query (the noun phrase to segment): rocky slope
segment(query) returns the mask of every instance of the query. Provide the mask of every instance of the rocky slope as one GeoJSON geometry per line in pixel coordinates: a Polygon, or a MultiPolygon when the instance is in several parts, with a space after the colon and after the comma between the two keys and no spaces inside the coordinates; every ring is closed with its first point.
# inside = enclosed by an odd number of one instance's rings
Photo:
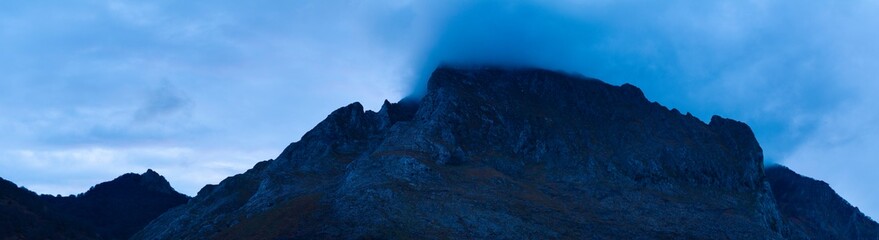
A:
{"type": "Polygon", "coordinates": [[[432,74],[426,95],[419,100],[405,100],[395,104],[386,102],[379,112],[365,111],[358,102],[337,110],[273,160],[261,162],[251,170],[202,189],[191,202],[162,215],[136,235],[133,239],[215,239],[238,238],[261,239],[306,238],[581,238],[630,239],[680,238],[715,239],[780,239],[784,228],[763,172],[762,151],[747,124],[715,116],[707,123],[647,100],[639,89],[630,85],[612,86],[597,80],[538,69],[463,68],[440,67],[432,74]]]}
{"type": "Polygon", "coordinates": [[[879,224],[866,216],[838,195],[831,189],[827,183],[802,176],[783,166],[773,166],[766,169],[767,180],[771,185],[778,208],[784,220],[792,231],[784,237],[791,239],[879,239],[879,224]]]}
{"type": "Polygon", "coordinates": [[[85,193],[68,197],[46,195],[38,196],[34,193],[17,187],[9,181],[0,181],[0,239],[127,239],[155,218],[169,209],[186,203],[189,197],[176,192],[164,178],[151,169],[142,174],[128,173],[111,181],[98,184],[85,193]]]}

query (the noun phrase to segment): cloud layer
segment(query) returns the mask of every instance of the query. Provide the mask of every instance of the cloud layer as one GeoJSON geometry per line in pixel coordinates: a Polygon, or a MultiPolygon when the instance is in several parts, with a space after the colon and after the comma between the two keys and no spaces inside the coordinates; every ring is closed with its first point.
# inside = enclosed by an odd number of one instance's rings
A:
{"type": "Polygon", "coordinates": [[[825,181],[869,215],[879,216],[879,197],[871,183],[879,180],[870,170],[879,168],[879,129],[873,125],[879,118],[878,82],[879,46],[873,43],[879,36],[879,4],[869,1],[823,2],[779,1],[480,1],[393,1],[364,3],[353,1],[239,2],[119,1],[97,0],[65,5],[24,1],[0,2],[0,128],[7,132],[0,137],[0,175],[42,193],[73,194],[125,172],[141,172],[150,167],[167,176],[175,187],[192,195],[203,185],[243,171],[257,161],[271,158],[337,107],[357,100],[374,109],[386,98],[394,100],[423,88],[426,76],[439,63],[529,65],[590,75],[615,84],[632,83],[642,88],[648,98],[708,120],[713,113],[745,121],[754,128],[770,162],[786,164],[796,171],[825,181]]]}

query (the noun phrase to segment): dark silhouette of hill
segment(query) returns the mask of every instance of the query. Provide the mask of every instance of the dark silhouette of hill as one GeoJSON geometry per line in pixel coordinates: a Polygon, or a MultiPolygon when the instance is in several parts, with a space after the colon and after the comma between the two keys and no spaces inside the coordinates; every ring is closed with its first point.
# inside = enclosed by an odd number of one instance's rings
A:
{"type": "Polygon", "coordinates": [[[111,181],[98,184],[86,192],[75,196],[61,197],[42,195],[43,199],[51,208],[70,216],[93,228],[101,236],[107,239],[127,239],[156,217],[169,209],[188,202],[188,197],[175,191],[165,179],[157,173],[148,169],[144,174],[127,173],[111,181]]]}
{"type": "Polygon", "coordinates": [[[128,173],[108,182],[100,183],[84,193],[65,197],[45,195],[39,196],[4,180],[0,187],[0,210],[3,214],[0,220],[0,238],[5,239],[127,239],[156,217],[169,209],[186,203],[189,198],[175,191],[165,179],[154,171],[149,170],[143,174],[128,173]]]}
{"type": "Polygon", "coordinates": [[[19,187],[13,183],[1,178],[0,179],[0,239],[98,239],[97,235],[85,226],[70,218],[58,213],[49,207],[42,201],[38,195],[24,188],[19,187]]]}
{"type": "Polygon", "coordinates": [[[792,239],[879,239],[879,225],[850,204],[836,193],[827,183],[802,176],[783,166],[771,166],[766,169],[767,180],[771,185],[778,208],[784,220],[790,228],[790,233],[785,234],[787,238],[792,239]]]}

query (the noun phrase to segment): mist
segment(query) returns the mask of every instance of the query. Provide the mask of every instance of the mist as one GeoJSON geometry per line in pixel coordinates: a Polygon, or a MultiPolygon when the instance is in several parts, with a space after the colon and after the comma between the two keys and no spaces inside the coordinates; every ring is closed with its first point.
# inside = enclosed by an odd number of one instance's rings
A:
{"type": "MultiPolygon", "coordinates": [[[[850,25],[852,16],[867,16],[863,13],[845,17],[846,12],[855,10],[858,4],[796,4],[785,2],[703,2],[669,1],[660,3],[629,1],[548,2],[538,1],[454,1],[441,7],[427,3],[412,3],[407,21],[413,22],[407,30],[386,35],[406,35],[397,39],[410,49],[413,74],[409,77],[413,96],[423,94],[430,72],[441,64],[462,65],[528,66],[581,74],[615,84],[631,83],[641,88],[649,99],[694,115],[705,121],[715,114],[745,121],[753,127],[766,150],[767,163],[780,162],[788,151],[807,138],[823,115],[837,108],[850,97],[851,83],[868,80],[862,76],[846,77],[853,66],[844,65],[852,53],[839,48],[848,44],[864,45],[859,38],[851,38],[851,33],[862,29],[834,28],[838,25],[850,25]]],[[[873,59],[864,53],[860,58],[873,59]]]]}
{"type": "Polygon", "coordinates": [[[415,87],[416,93],[424,90],[426,79],[430,72],[440,64],[461,65],[487,65],[521,67],[536,67],[563,70],[577,69],[578,64],[583,64],[582,48],[587,47],[592,40],[590,36],[596,29],[583,20],[562,13],[551,7],[529,2],[483,1],[460,5],[458,10],[443,18],[444,22],[439,23],[437,32],[433,33],[421,60],[422,64],[415,87]]]}
{"type": "Polygon", "coordinates": [[[805,175],[826,181],[843,196],[868,214],[875,216],[879,208],[879,196],[875,195],[865,172],[879,167],[875,157],[877,153],[866,146],[879,142],[877,129],[866,123],[879,118],[879,110],[874,92],[879,90],[875,76],[879,75],[879,47],[872,42],[879,38],[879,4],[868,1],[833,2],[763,1],[668,1],[656,2],[634,1],[480,1],[476,2],[456,2],[443,8],[434,6],[412,8],[437,10],[418,22],[431,24],[421,25],[420,44],[413,50],[414,74],[411,81],[416,96],[423,93],[429,73],[440,64],[469,65],[529,66],[582,74],[614,84],[631,83],[641,88],[650,100],[691,113],[706,122],[714,114],[743,121],[751,126],[764,150],[765,164],[784,164],[805,175]],[[865,178],[852,178],[851,173],[865,178]]]}

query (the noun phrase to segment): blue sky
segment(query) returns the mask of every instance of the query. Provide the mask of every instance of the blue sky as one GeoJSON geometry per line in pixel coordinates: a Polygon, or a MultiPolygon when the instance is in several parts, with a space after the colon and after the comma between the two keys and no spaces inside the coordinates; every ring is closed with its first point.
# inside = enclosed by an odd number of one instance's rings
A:
{"type": "Polygon", "coordinates": [[[826,181],[843,196],[871,216],[879,216],[879,194],[874,184],[879,181],[879,124],[879,44],[879,3],[872,1],[601,1],[370,1],[243,1],[11,1],[0,2],[0,130],[0,176],[41,193],[64,194],[83,192],[93,185],[127,172],[143,172],[149,167],[168,177],[174,187],[192,196],[202,186],[248,169],[256,162],[272,158],[336,108],[358,100],[370,109],[378,109],[384,99],[397,100],[423,86],[427,74],[440,62],[491,63],[538,66],[596,77],[613,84],[631,83],[642,88],[648,98],[708,120],[714,114],[745,121],[753,127],[769,161],[784,164],[805,175],[826,181]]]}

